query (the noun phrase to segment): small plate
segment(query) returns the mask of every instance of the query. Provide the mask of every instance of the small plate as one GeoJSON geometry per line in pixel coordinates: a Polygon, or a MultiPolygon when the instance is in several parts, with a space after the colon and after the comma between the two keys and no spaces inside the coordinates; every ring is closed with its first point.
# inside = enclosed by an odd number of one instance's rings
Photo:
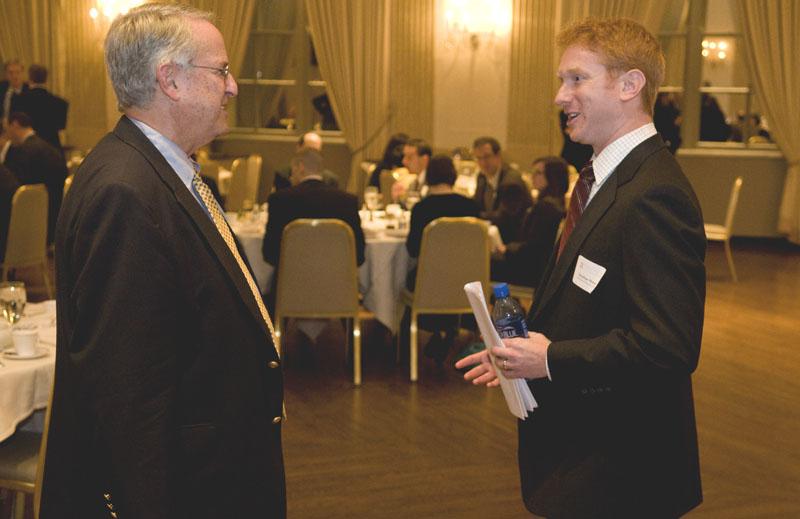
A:
{"type": "Polygon", "coordinates": [[[17,354],[16,350],[10,349],[3,351],[3,355],[6,359],[13,360],[29,360],[41,358],[48,354],[48,349],[45,347],[37,346],[34,355],[30,356],[26,356],[22,357],[17,354]]]}

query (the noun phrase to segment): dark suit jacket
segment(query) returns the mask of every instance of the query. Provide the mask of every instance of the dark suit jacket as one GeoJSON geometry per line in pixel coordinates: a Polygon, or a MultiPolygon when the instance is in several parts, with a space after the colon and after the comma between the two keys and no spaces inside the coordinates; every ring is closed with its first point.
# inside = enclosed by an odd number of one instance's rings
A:
{"type": "Polygon", "coordinates": [[[292,221],[302,218],[321,218],[340,219],[352,228],[355,240],[357,262],[360,266],[364,261],[365,240],[359,217],[357,198],[353,195],[326,185],[322,180],[310,179],[290,188],[273,193],[268,200],[268,218],[262,250],[264,260],[277,268],[279,263],[281,238],[284,228],[292,221]]]}
{"type": "Polygon", "coordinates": [[[553,341],[547,352],[552,382],[542,378],[529,383],[540,407],[519,424],[519,459],[524,502],[531,512],[549,517],[677,517],[702,502],[691,376],[698,363],[702,331],[705,291],[705,238],[701,212],[694,191],[658,135],[638,145],[617,167],[586,208],[557,263],[552,256],[529,315],[529,329],[544,334],[553,341]],[[577,286],[572,279],[579,255],[607,269],[591,295],[577,286]]]}
{"type": "Polygon", "coordinates": [[[0,118],[6,117],[11,113],[22,111],[22,98],[29,91],[29,86],[27,83],[23,83],[20,94],[16,94],[12,96],[10,110],[9,114],[4,114],[4,101],[6,93],[9,87],[9,83],[6,79],[0,82],[0,118]]]}
{"type": "Polygon", "coordinates": [[[111,134],[103,138],[78,169],[58,224],[56,243],[58,337],[55,389],[43,489],[42,518],[108,519],[107,499],[122,518],[158,518],[285,517],[285,490],[281,443],[282,376],[273,342],[242,272],[211,219],[157,150],[130,120],[123,117],[111,134]]]}
{"type": "Polygon", "coordinates": [[[501,186],[512,183],[517,183],[528,189],[522,178],[521,174],[507,165],[503,164],[499,173],[498,188],[491,204],[487,204],[487,190],[491,189],[484,173],[479,173],[476,183],[476,190],[473,197],[478,204],[480,209],[481,218],[490,219],[495,215],[500,205],[500,198],[496,193],[502,191],[501,186]]]}
{"type": "Polygon", "coordinates": [[[44,183],[47,189],[49,201],[48,208],[48,243],[52,243],[54,236],[55,226],[60,209],[63,195],[63,188],[68,172],[65,160],[61,152],[34,133],[18,146],[11,146],[6,157],[5,165],[15,173],[21,184],[25,185],[29,184],[44,183]]]}
{"type": "Polygon", "coordinates": [[[66,128],[68,102],[60,97],[54,95],[42,87],[34,87],[23,94],[21,101],[21,109],[31,117],[34,129],[39,136],[60,151],[62,149],[58,131],[66,128]]]}

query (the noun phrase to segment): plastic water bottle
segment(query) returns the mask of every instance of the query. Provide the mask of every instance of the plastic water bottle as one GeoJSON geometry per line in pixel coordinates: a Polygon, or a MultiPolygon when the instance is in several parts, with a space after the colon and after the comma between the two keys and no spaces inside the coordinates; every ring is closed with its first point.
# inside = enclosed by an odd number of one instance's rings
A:
{"type": "Polygon", "coordinates": [[[507,283],[499,283],[494,285],[493,290],[495,298],[495,303],[492,312],[492,318],[496,329],[501,339],[516,337],[528,338],[528,331],[524,313],[517,301],[509,296],[509,289],[507,283]]]}

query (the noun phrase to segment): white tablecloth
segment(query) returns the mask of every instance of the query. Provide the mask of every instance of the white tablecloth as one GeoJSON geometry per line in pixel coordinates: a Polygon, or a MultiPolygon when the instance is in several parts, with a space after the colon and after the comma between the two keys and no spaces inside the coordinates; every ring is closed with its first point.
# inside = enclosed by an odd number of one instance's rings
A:
{"type": "Polygon", "coordinates": [[[19,424],[37,410],[46,408],[54,378],[55,356],[55,301],[26,305],[25,314],[18,324],[35,324],[39,330],[39,346],[45,348],[48,353],[44,357],[26,360],[14,360],[5,355],[0,355],[0,392],[0,441],[5,440],[13,434],[19,424]]]}
{"type": "MultiPolygon", "coordinates": [[[[379,225],[365,222],[364,226],[366,237],[365,262],[359,269],[359,284],[362,292],[364,307],[375,314],[376,318],[394,333],[398,330],[402,309],[398,303],[400,291],[404,285],[410,260],[405,248],[405,239],[402,232],[381,230],[379,225]]],[[[261,214],[253,218],[240,218],[229,212],[226,216],[232,229],[244,249],[259,286],[265,292],[270,285],[274,268],[263,260],[262,245],[266,222],[266,214],[261,214]]]]}

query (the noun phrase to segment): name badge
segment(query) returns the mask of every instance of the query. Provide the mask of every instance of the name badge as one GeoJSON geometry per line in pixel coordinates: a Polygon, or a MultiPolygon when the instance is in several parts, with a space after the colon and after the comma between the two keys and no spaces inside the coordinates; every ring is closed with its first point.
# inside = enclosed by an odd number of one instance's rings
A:
{"type": "Polygon", "coordinates": [[[588,293],[591,294],[603,277],[607,269],[587,259],[581,255],[579,255],[572,280],[573,283],[588,293]]]}

